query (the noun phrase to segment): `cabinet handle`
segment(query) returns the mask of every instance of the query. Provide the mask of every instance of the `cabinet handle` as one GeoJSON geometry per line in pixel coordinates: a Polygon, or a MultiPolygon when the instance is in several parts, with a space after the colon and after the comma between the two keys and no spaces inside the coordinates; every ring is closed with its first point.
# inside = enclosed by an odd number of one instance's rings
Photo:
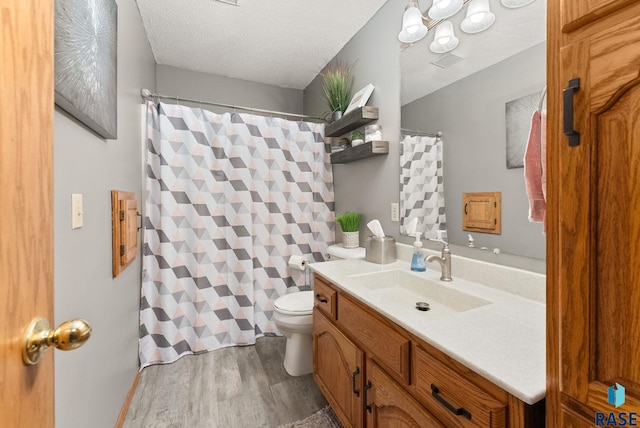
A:
{"type": "Polygon", "coordinates": [[[573,147],[580,145],[580,133],[574,129],[574,94],[580,87],[580,78],[573,78],[568,83],[568,87],[563,90],[563,98],[564,110],[563,115],[564,133],[568,138],[568,146],[573,147]]]}
{"type": "Polygon", "coordinates": [[[321,302],[322,303],[327,303],[328,301],[327,299],[323,297],[319,294],[316,294],[315,296],[317,300],[321,302]]]}
{"type": "Polygon", "coordinates": [[[433,397],[445,407],[453,413],[458,416],[463,416],[468,419],[471,419],[471,413],[462,407],[458,408],[455,407],[443,398],[439,393],[439,389],[433,384],[431,384],[431,388],[433,397]]]}
{"type": "Polygon", "coordinates": [[[372,388],[372,386],[371,381],[368,381],[364,389],[364,400],[366,411],[370,413],[372,412],[372,408],[368,403],[367,391],[372,388]]]}
{"type": "Polygon", "coordinates": [[[465,203],[464,210],[465,215],[468,215],[468,209],[467,211],[468,203],[465,203]]]}
{"type": "Polygon", "coordinates": [[[356,376],[360,374],[360,370],[358,366],[355,371],[352,374],[352,390],[354,394],[358,397],[360,396],[360,392],[356,389],[356,376]]]}

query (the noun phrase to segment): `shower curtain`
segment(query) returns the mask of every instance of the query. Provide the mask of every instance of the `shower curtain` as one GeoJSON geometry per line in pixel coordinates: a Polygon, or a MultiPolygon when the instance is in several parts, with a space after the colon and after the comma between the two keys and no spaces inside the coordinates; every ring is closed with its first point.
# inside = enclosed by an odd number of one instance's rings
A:
{"type": "Polygon", "coordinates": [[[414,218],[418,218],[418,227],[417,232],[421,232],[424,238],[438,238],[438,230],[442,239],[447,239],[444,193],[442,139],[425,136],[413,136],[407,135],[402,139],[401,146],[400,162],[401,168],[400,181],[401,223],[401,233],[406,234],[406,225],[414,218]]]}
{"type": "Polygon", "coordinates": [[[147,107],[148,134],[147,185],[140,323],[140,366],[172,362],[184,355],[208,351],[227,346],[252,344],[262,335],[279,334],[273,320],[273,303],[279,296],[310,287],[304,272],[292,270],[287,265],[290,255],[303,255],[310,261],[323,261],[328,246],[334,243],[334,202],[332,173],[328,149],[324,142],[324,125],[236,113],[215,114],[199,108],[148,102],[147,107]]]}

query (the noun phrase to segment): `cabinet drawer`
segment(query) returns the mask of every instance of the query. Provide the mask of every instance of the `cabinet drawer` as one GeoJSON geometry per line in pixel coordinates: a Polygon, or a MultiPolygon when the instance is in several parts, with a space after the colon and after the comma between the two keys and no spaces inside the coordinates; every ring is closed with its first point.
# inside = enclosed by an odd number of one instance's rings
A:
{"type": "Polygon", "coordinates": [[[430,411],[449,427],[489,427],[493,428],[506,426],[506,405],[462,377],[420,348],[416,346],[414,350],[414,375],[413,379],[416,395],[430,411]]]}
{"type": "Polygon", "coordinates": [[[362,307],[341,295],[338,307],[338,324],[367,350],[371,355],[375,355],[375,360],[389,371],[400,376],[408,385],[409,381],[409,358],[410,342],[408,338],[399,333],[381,320],[367,311],[362,307]]]}
{"type": "Polygon", "coordinates": [[[322,310],[332,320],[336,320],[337,295],[336,290],[327,283],[327,282],[317,275],[314,275],[314,306],[322,310]]]}

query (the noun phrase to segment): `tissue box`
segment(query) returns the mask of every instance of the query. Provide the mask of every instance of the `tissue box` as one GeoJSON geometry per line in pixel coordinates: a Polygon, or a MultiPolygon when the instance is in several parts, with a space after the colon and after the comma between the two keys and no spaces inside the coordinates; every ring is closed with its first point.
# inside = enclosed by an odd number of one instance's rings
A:
{"type": "Polygon", "coordinates": [[[371,236],[366,239],[365,248],[365,260],[373,263],[384,264],[395,262],[397,258],[396,253],[396,247],[395,238],[387,236],[382,238],[374,236],[371,236]]]}

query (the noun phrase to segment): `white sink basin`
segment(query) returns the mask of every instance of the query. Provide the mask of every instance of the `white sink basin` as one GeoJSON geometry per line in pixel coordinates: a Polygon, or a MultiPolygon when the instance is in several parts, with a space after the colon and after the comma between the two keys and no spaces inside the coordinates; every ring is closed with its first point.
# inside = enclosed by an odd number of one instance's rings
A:
{"type": "Polygon", "coordinates": [[[400,306],[409,310],[418,312],[415,308],[417,301],[429,303],[430,310],[423,313],[430,318],[441,318],[473,309],[493,303],[488,301],[455,289],[455,282],[444,285],[446,283],[431,280],[402,270],[391,270],[380,272],[354,275],[350,276],[350,280],[370,290],[371,294],[367,296],[384,306],[400,306]]]}

